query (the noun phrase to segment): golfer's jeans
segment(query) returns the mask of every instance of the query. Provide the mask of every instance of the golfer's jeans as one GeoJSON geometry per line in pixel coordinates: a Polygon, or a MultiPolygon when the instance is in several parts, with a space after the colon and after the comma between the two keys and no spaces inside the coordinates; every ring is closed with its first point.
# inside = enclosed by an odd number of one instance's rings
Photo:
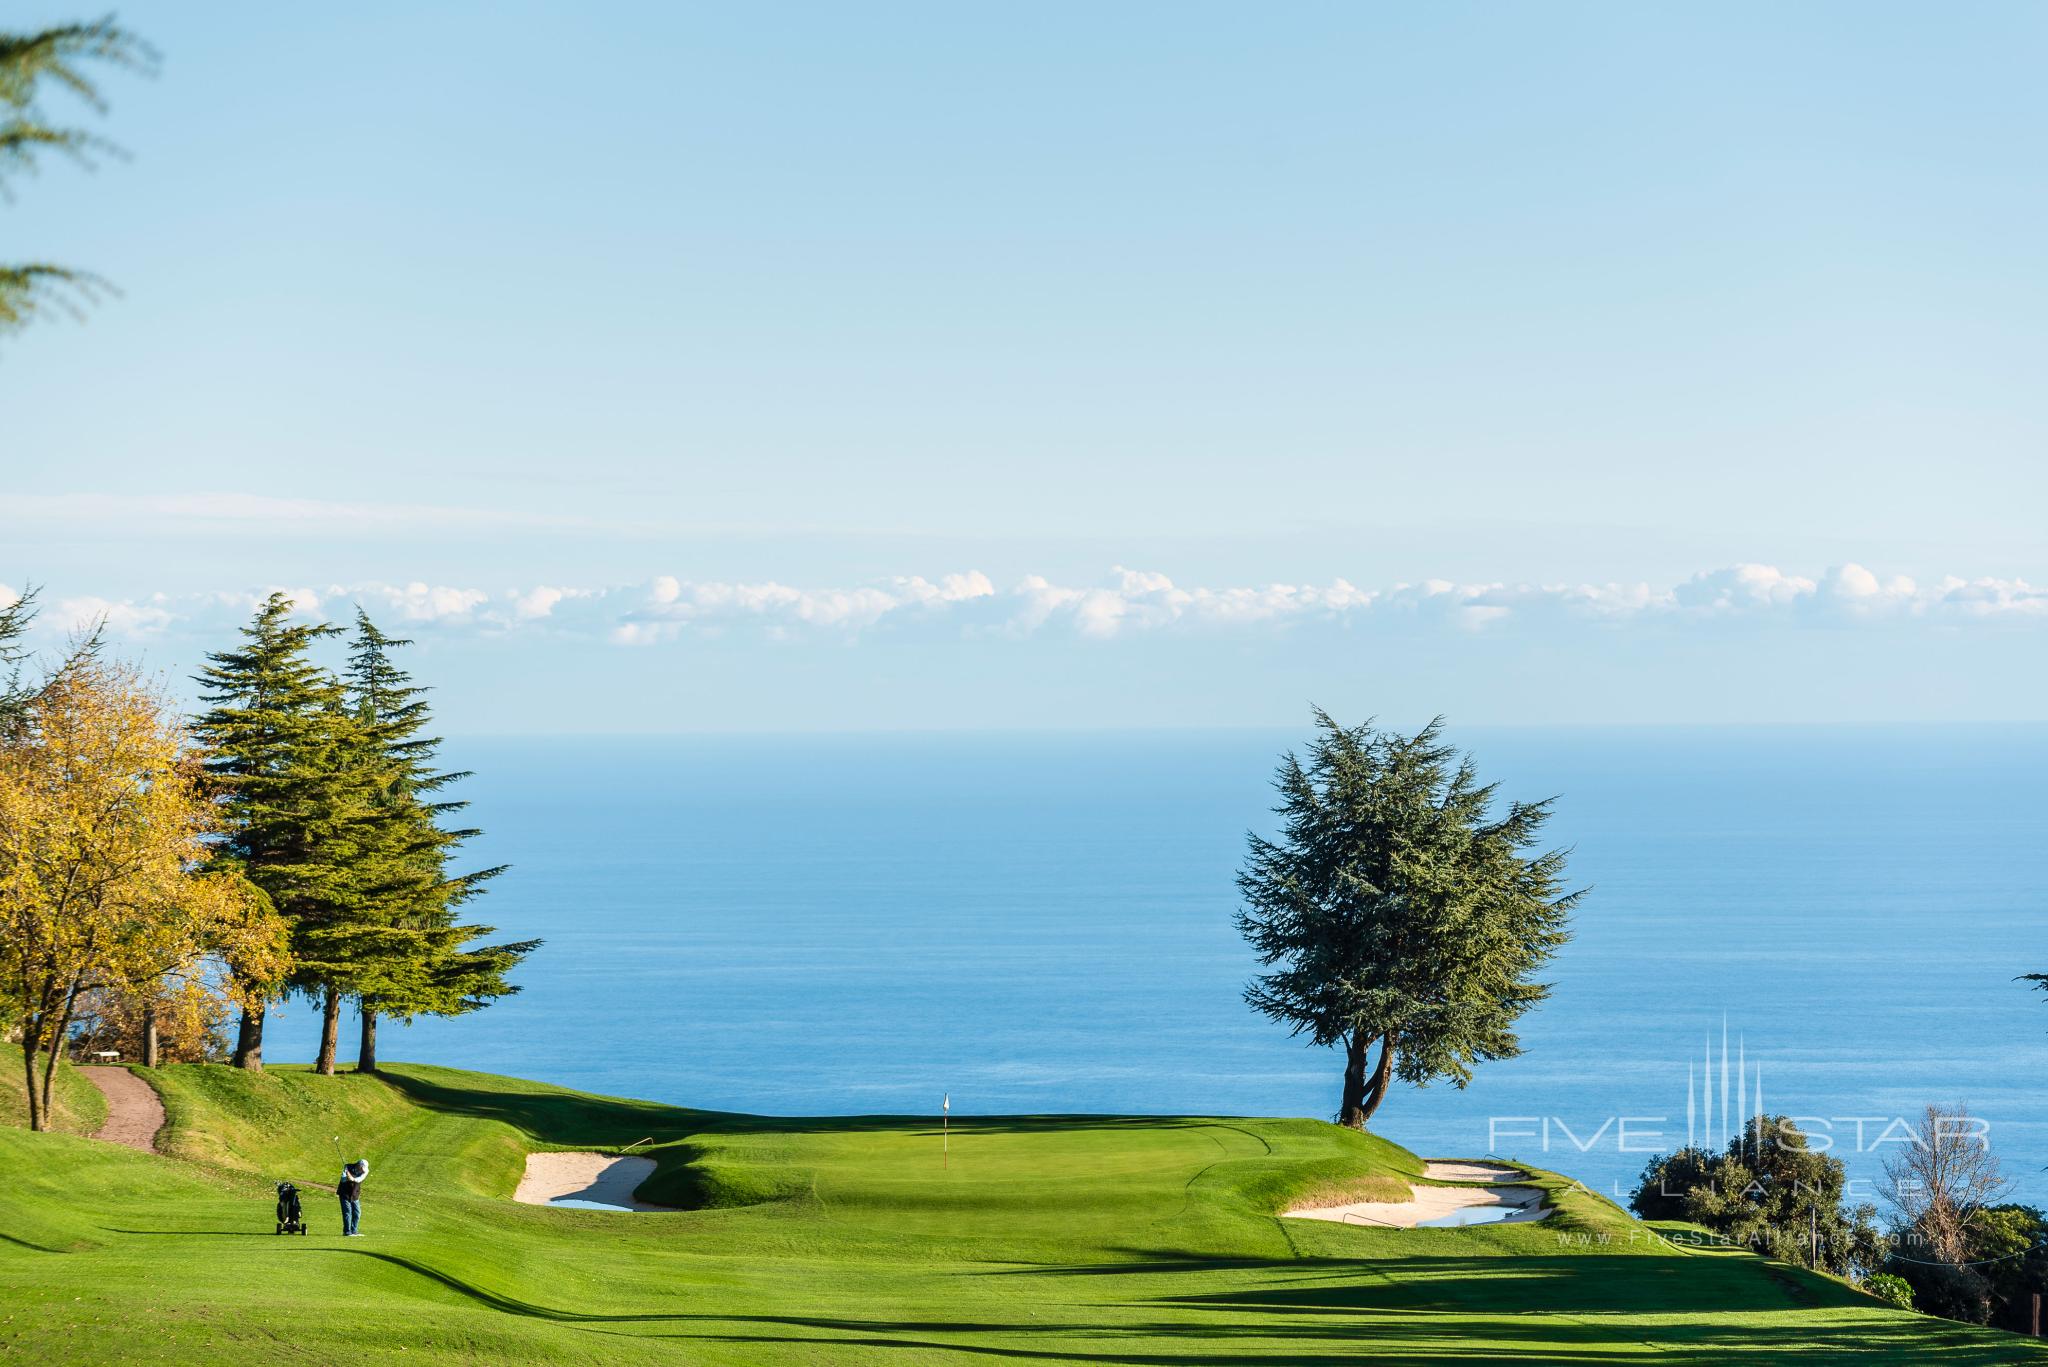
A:
{"type": "Polygon", "coordinates": [[[341,1207],[343,1232],[344,1236],[356,1234],[360,1212],[360,1202],[342,1197],[340,1203],[341,1207]]]}

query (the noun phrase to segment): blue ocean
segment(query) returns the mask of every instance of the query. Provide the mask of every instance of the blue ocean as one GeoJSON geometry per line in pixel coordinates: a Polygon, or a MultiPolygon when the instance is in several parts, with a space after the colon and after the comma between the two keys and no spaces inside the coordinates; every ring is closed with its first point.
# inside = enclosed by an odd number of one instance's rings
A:
{"type": "MultiPolygon", "coordinates": [[[[443,758],[468,770],[475,862],[512,864],[474,911],[506,936],[546,939],[520,974],[521,993],[478,1015],[385,1028],[382,1053],[694,1106],[768,1113],[934,1113],[948,1094],[955,1112],[1174,1112],[1328,1116],[1336,1105],[1338,1060],[1246,1009],[1239,994],[1255,966],[1231,923],[1244,833],[1270,825],[1271,769],[1298,731],[451,740],[443,758]]],[[[2015,977],[2048,968],[2048,726],[1911,728],[1465,729],[1453,735],[1512,796],[1557,796],[1553,843],[1571,847],[1573,882],[1592,888],[1552,973],[1553,997],[1524,1020],[1522,1056],[1482,1065],[1470,1087],[1397,1088],[1374,1128],[1427,1155],[1510,1154],[1625,1194],[1652,1150],[1721,1136],[1755,1107],[1795,1116],[1843,1158],[1867,1195],[1900,1128],[1929,1103],[1964,1103],[1985,1122],[2021,1198],[2048,1204],[2048,998],[2015,977]]],[[[272,1032],[272,1058],[309,1059],[317,1020],[296,1002],[272,1032]]]]}

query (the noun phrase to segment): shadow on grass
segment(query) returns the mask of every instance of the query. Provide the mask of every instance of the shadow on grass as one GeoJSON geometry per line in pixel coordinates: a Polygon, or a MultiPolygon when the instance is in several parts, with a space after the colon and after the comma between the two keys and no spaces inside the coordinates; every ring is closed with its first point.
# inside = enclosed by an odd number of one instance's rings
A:
{"type": "MultiPolygon", "coordinates": [[[[382,1081],[423,1109],[504,1123],[538,1143],[563,1148],[615,1150],[649,1141],[635,1151],[654,1159],[658,1169],[638,1189],[642,1200],[684,1210],[745,1206],[801,1197],[810,1187],[810,1175],[799,1164],[778,1175],[759,1171],[711,1170],[703,1140],[709,1137],[852,1135],[890,1133],[937,1140],[942,1132],[929,1116],[888,1115],[785,1117],[694,1110],[652,1102],[551,1090],[522,1091],[471,1085],[458,1073],[394,1064],[378,1072],[382,1081]]],[[[1204,1118],[1075,1114],[1055,1115],[958,1117],[949,1126],[953,1137],[1091,1132],[1145,1134],[1225,1128],[1238,1130],[1270,1153],[1271,1145],[1251,1128],[1204,1118]]]]}
{"type": "Polygon", "coordinates": [[[656,1138],[671,1142],[715,1127],[724,1117],[717,1113],[690,1110],[651,1102],[595,1096],[566,1091],[528,1092],[470,1087],[424,1075],[405,1067],[390,1067],[376,1074],[383,1082],[426,1109],[503,1122],[546,1144],[618,1147],[647,1137],[652,1130],[656,1138]]]}
{"type": "Polygon", "coordinates": [[[1525,1311],[1565,1313],[1653,1313],[1673,1307],[1736,1313],[1822,1307],[1866,1307],[1875,1303],[1840,1284],[1760,1259],[1714,1260],[1627,1254],[1563,1254],[1526,1258],[1411,1255],[1382,1260],[1315,1257],[1291,1259],[1234,1259],[1132,1249],[1124,1259],[1093,1263],[998,1268],[975,1274],[993,1277],[1168,1277],[1241,1274],[1241,1284],[1229,1290],[1157,1296],[1151,1302],[1195,1311],[1339,1314],[1393,1309],[1463,1311],[1525,1311]]]}
{"type": "MultiPolygon", "coordinates": [[[[1070,1345],[1028,1347],[1021,1344],[949,1341],[885,1332],[827,1338],[804,1334],[716,1333],[633,1335],[740,1344],[808,1345],[815,1349],[867,1348],[1038,1362],[1123,1364],[1129,1367],[1223,1367],[1255,1360],[1321,1367],[1368,1362],[1400,1363],[1433,1362],[1577,1364],[1640,1363],[1647,1346],[1661,1363],[1713,1367],[1732,1362],[1832,1367],[1836,1364],[1942,1364],[1946,1367],[1980,1367],[2042,1360],[2025,1346],[2010,1350],[1979,1337],[1924,1332],[1912,1326],[1881,1330],[1867,1328],[1816,1335],[1796,1329],[1729,1329],[1708,1333],[1696,1341],[1649,1340],[1639,1327],[1554,1324],[1527,1325],[1502,1320],[1481,1325],[1399,1325],[1379,1334],[1368,1328],[1305,1338],[1284,1330],[1248,1331],[1243,1341],[1219,1348],[1200,1344],[1218,1336],[1177,1325],[1137,1325],[1110,1331],[1084,1331],[1085,1339],[1104,1343],[1102,1350],[1070,1345]]],[[[1057,1340],[1060,1326],[1008,1325],[1009,1332],[1057,1340]]]]}
{"type": "MultiPolygon", "coordinates": [[[[1640,1363],[1646,1348],[1660,1361],[1702,1367],[1733,1362],[1824,1364],[1900,1363],[1974,1367],[2048,1360],[2037,1345],[2017,1338],[1907,1315],[1845,1322],[1797,1312],[1732,1324],[1722,1313],[1703,1311],[1651,1325],[1639,1317],[1648,1307],[1634,1306],[1626,1316],[1582,1306],[1576,1313],[1386,1304],[1306,1307],[1290,1301],[1253,1297],[1208,1307],[1230,1312],[1221,1320],[1166,1318],[1191,1298],[1172,1297],[1118,1307],[1139,1310],[1144,1317],[1124,1322],[1064,1323],[1030,1320],[976,1323],[807,1316],[697,1316],[698,1328],[658,1331],[636,1337],[746,1344],[808,1345],[818,1351],[853,1347],[1030,1361],[1132,1364],[1136,1367],[1218,1367],[1257,1359],[1303,1364],[1445,1362],[1640,1363]]],[[[593,1332],[631,1333],[622,1327],[583,1326],[593,1332]]]]}
{"type": "Polygon", "coordinates": [[[1138,1367],[1212,1367],[1264,1357],[1300,1364],[1431,1361],[1593,1363],[1639,1360],[1647,1346],[1663,1361],[1698,1367],[1726,1362],[1983,1364],[2048,1361],[2040,1346],[2025,1339],[1902,1314],[1831,1319],[1826,1309],[1876,1307],[1842,1287],[1838,1305],[1804,1310],[1757,1266],[1606,1255],[1559,1257],[1534,1270],[1496,1258],[1402,1259],[1397,1279],[1380,1265],[1346,1260],[1215,1260],[1162,1255],[1135,1263],[1043,1269],[1044,1275],[1263,1276],[1286,1282],[1166,1295],[1102,1305],[1103,1320],[893,1318],[652,1310],[603,1313],[555,1307],[492,1290],[408,1257],[377,1250],[296,1245],[287,1240],[281,1253],[368,1258],[436,1285],[481,1308],[597,1332],[682,1341],[872,1348],[1028,1360],[1134,1364],[1138,1367]],[[1672,1313],[1672,1292],[1685,1313],[1651,1325],[1641,1316],[1672,1313]]]}
{"type": "MultiPolygon", "coordinates": [[[[770,1116],[696,1110],[653,1102],[561,1091],[521,1092],[465,1086],[404,1065],[389,1065],[376,1075],[420,1105],[440,1111],[502,1121],[550,1144],[613,1147],[646,1138],[652,1126],[658,1139],[673,1142],[707,1134],[855,1134],[899,1131],[936,1136],[941,1132],[932,1115],[770,1116]]],[[[1219,1118],[1090,1114],[1038,1114],[1022,1116],[954,1116],[949,1127],[954,1134],[1047,1134],[1093,1131],[1150,1132],[1236,1126],[1231,1116],[1219,1118]]],[[[1266,1145],[1264,1137],[1244,1128],[1246,1135],[1266,1145]]]]}
{"type": "Polygon", "coordinates": [[[1294,1271],[1313,1266],[1320,1260],[1300,1259],[1239,1258],[1128,1250],[1129,1260],[1090,1263],[1011,1266],[958,1273],[962,1276],[1033,1277],[1167,1275],[1238,1271],[1294,1271]]]}
{"type": "Polygon", "coordinates": [[[174,1237],[178,1236],[255,1238],[284,1240],[308,1236],[284,1235],[258,1230],[220,1230],[214,1229],[192,1230],[134,1230],[102,1226],[105,1232],[130,1236],[153,1237],[174,1237]]]}
{"type": "Polygon", "coordinates": [[[70,1252],[75,1250],[41,1244],[0,1232],[0,1241],[36,1252],[58,1254],[70,1252]]]}

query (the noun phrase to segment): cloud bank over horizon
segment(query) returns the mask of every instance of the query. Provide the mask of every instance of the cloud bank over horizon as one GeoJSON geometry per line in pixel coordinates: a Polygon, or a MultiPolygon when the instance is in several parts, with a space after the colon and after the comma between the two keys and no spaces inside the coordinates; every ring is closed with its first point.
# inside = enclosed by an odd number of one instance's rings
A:
{"type": "MultiPolygon", "coordinates": [[[[805,588],[777,581],[690,580],[662,574],[636,583],[601,585],[538,584],[500,589],[414,582],[267,586],[211,592],[115,597],[45,593],[42,632],[77,632],[100,622],[117,639],[225,634],[241,624],[268,593],[284,592],[305,616],[346,619],[358,605],[387,627],[416,633],[547,634],[637,647],[731,638],[856,640],[872,634],[917,632],[940,639],[1029,638],[1050,633],[1097,642],[1158,633],[1277,634],[1312,627],[1496,633],[1577,623],[1622,629],[1650,625],[1681,628],[1781,624],[1833,628],[1908,623],[2029,628],[2048,624],[2048,589],[2017,578],[1947,576],[1925,583],[1847,562],[1810,577],[1762,564],[1744,563],[1699,572],[1676,583],[1474,583],[1431,578],[1366,589],[1340,577],[1325,584],[1183,585],[1164,573],[1117,567],[1098,584],[1065,584],[1028,574],[1003,587],[977,570],[805,588]]],[[[12,601],[21,590],[0,583],[0,601],[12,601]]]]}

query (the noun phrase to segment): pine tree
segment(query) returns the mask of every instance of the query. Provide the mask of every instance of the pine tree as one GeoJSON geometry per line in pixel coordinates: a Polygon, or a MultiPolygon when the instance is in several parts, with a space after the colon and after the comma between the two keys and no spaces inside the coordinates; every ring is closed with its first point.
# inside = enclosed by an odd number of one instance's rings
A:
{"type": "Polygon", "coordinates": [[[62,656],[46,666],[40,678],[24,678],[24,670],[35,654],[25,640],[37,617],[39,588],[31,584],[13,601],[0,609],[0,679],[0,735],[20,719],[28,705],[42,692],[78,668],[98,659],[104,642],[102,624],[95,624],[90,630],[73,636],[62,656]]]}
{"type": "Polygon", "coordinates": [[[376,1071],[376,1029],[381,1016],[458,1015],[517,991],[506,975],[541,942],[528,941],[470,947],[472,941],[494,933],[490,927],[459,923],[456,909],[483,891],[485,883],[504,871],[504,866],[453,874],[447,867],[461,844],[481,832],[445,824],[468,805],[441,795],[467,772],[438,772],[434,763],[441,740],[425,733],[431,718],[425,692],[393,659],[393,652],[411,643],[385,634],[358,608],[347,678],[348,703],[361,746],[357,761],[374,775],[372,834],[363,842],[360,956],[354,966],[361,1023],[358,1072],[376,1071]]]}
{"type": "MultiPolygon", "coordinates": [[[[293,624],[291,599],[274,592],[245,627],[241,649],[213,654],[196,681],[209,708],[195,722],[193,730],[207,751],[206,769],[223,805],[223,828],[212,858],[217,866],[239,873],[264,894],[289,928],[291,968],[276,988],[317,993],[346,961],[347,944],[333,929],[353,893],[350,861],[364,815],[358,781],[346,759],[349,734],[341,684],[311,659],[312,646],[340,629],[324,624],[293,624]]],[[[233,1061],[236,1067],[260,1071],[266,1000],[258,994],[242,1010],[233,1061]]]]}
{"type": "Polygon", "coordinates": [[[342,1000],[358,991],[375,953],[379,906],[375,892],[383,861],[380,857],[379,772],[369,761],[370,741],[347,706],[345,690],[336,683],[334,695],[321,709],[329,743],[316,762],[327,794],[314,835],[316,860],[324,875],[319,885],[313,888],[295,924],[293,971],[289,986],[322,1009],[322,1023],[314,1070],[328,1076],[334,1075],[342,1000]]]}
{"type": "Polygon", "coordinates": [[[1255,979],[1245,993],[1248,1004],[1322,1046],[1342,1045],[1347,1055],[1338,1122],[1362,1129],[1396,1077],[1418,1085],[1439,1077],[1464,1087],[1476,1062],[1520,1053],[1513,1025],[1549,991],[1533,977],[1567,939],[1567,916],[1582,894],[1563,891],[1564,852],[1524,856],[1549,813],[1549,802],[1512,803],[1496,818],[1491,812],[1496,787],[1479,783],[1473,764],[1442,742],[1440,719],[1411,736],[1340,726],[1319,709],[1307,761],[1287,754],[1275,779],[1283,832],[1276,842],[1254,835],[1238,882],[1245,904],[1237,923],[1264,965],[1280,967],[1255,979]]]}
{"type": "Polygon", "coordinates": [[[5,679],[0,681],[0,729],[10,726],[21,714],[34,689],[23,683],[21,670],[31,654],[23,639],[33,624],[36,613],[34,588],[30,587],[11,603],[0,609],[0,670],[5,670],[5,679]]]}
{"type": "MultiPolygon", "coordinates": [[[[157,65],[154,51],[108,18],[94,22],[65,24],[31,32],[0,32],[0,193],[10,175],[33,170],[42,156],[52,152],[83,158],[107,144],[87,131],[50,122],[37,99],[45,83],[63,89],[98,112],[106,103],[84,65],[93,62],[149,72],[157,65]]],[[[106,288],[92,273],[46,262],[0,264],[0,333],[12,332],[52,306],[76,314],[106,288]]]]}

